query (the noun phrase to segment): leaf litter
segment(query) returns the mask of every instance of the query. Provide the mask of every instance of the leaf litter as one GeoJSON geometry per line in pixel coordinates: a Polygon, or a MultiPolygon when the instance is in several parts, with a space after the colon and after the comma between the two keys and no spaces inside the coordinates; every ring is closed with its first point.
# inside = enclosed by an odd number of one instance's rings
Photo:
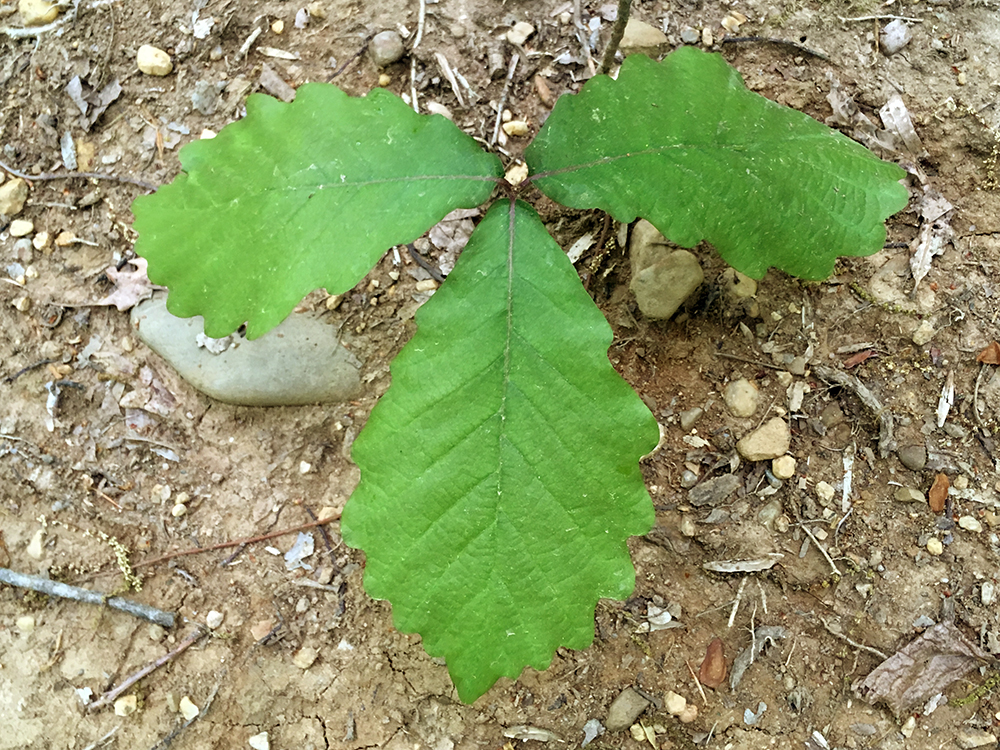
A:
{"type": "Polygon", "coordinates": [[[993,658],[971,641],[950,621],[934,625],[882,663],[865,678],[855,681],[851,688],[873,704],[883,701],[899,717],[944,691],[947,687],[978,667],[995,663],[993,658]]]}

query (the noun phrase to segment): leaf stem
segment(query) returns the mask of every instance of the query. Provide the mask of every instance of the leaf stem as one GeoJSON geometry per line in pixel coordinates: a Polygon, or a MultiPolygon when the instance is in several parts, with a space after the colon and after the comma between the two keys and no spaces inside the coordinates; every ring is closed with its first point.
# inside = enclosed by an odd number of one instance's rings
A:
{"type": "Polygon", "coordinates": [[[613,25],[611,37],[604,53],[599,73],[606,76],[611,68],[629,18],[630,10],[631,0],[619,0],[616,20],[613,25]]]}

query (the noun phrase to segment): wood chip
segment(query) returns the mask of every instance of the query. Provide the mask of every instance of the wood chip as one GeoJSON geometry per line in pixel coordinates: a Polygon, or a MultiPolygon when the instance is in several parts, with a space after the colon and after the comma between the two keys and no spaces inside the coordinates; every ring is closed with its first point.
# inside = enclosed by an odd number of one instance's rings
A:
{"type": "Polygon", "coordinates": [[[977,362],[992,365],[1000,365],[1000,343],[994,341],[979,353],[976,358],[977,362]]]}

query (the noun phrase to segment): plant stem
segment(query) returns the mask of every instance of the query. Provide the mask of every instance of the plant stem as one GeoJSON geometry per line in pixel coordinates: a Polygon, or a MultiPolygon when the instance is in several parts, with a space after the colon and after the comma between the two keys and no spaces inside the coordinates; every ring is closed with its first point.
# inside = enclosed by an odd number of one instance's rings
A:
{"type": "Polygon", "coordinates": [[[629,18],[631,0],[619,0],[616,20],[612,28],[612,34],[603,56],[600,70],[600,74],[607,75],[611,68],[629,18]]]}

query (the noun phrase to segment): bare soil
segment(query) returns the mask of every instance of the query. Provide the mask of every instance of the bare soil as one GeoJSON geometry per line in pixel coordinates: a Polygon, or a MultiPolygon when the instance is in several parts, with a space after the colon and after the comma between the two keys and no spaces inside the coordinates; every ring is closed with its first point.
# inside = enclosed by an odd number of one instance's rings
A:
{"type": "MultiPolygon", "coordinates": [[[[627,731],[603,734],[590,747],[818,748],[815,732],[842,748],[943,748],[971,729],[998,732],[1000,700],[990,688],[965,699],[997,673],[990,661],[944,690],[948,703],[911,721],[860,698],[850,687],[893,653],[951,612],[963,634],[993,656],[1000,652],[1000,620],[982,585],[997,583],[1000,480],[995,441],[1000,381],[975,355],[999,336],[1000,197],[996,191],[1000,25],[996,2],[635,1],[633,16],[663,28],[677,45],[683,27],[709,28],[717,45],[724,16],[735,9],[748,17],[739,34],[789,40],[829,57],[773,42],[747,41],[718,47],[754,90],[822,120],[830,115],[830,73],[871,119],[894,92],[902,94],[927,153],[917,165],[952,205],[955,237],[912,297],[908,246],[920,230],[916,202],[889,222],[889,247],[872,258],[845,260],[827,282],[806,284],[773,271],[761,282],[754,305],[732,302],[719,280],[725,266],[708,246],[697,249],[708,277],[704,292],[670,323],[644,320],[628,290],[628,260],[618,251],[585,255],[580,272],[616,331],[610,359],[658,415],[666,440],[642,465],[658,514],[654,531],[630,542],[639,582],[631,600],[599,604],[594,646],[582,652],[559,650],[549,670],[502,681],[473,705],[460,704],[445,669],[422,651],[419,637],[394,631],[389,604],[371,600],[362,589],[363,556],[340,543],[336,521],[316,535],[315,571],[290,573],[267,545],[286,552],[295,536],[141,565],[164,554],[270,533],[340,509],[358,480],[349,445],[389,382],[388,363],[412,333],[412,277],[390,280],[391,257],[375,268],[380,304],[371,306],[369,278],[327,318],[348,332],[348,345],[365,361],[365,396],[350,404],[254,409],[224,405],[197,393],[136,339],[126,313],[92,304],[112,289],[105,270],[131,254],[130,203],[142,187],[80,178],[35,182],[22,216],[53,236],[66,231],[85,241],[14,255],[14,238],[0,234],[4,267],[17,261],[30,271],[23,288],[4,277],[0,301],[0,565],[113,593],[127,591],[112,539],[124,549],[143,587],[126,595],[200,623],[212,609],[225,614],[221,628],[137,684],[138,710],[127,716],[84,709],[78,690],[99,695],[178,644],[193,626],[165,631],[117,611],[0,587],[0,748],[236,748],[266,730],[273,748],[501,748],[510,729],[524,724],[549,730],[569,747],[579,747],[587,720],[600,719],[621,690],[634,685],[657,701],[641,719],[656,739],[639,742],[627,731]],[[741,490],[721,507],[692,507],[680,482],[686,468],[705,478],[728,470],[734,440],[787,407],[783,355],[807,356],[805,401],[791,419],[797,474],[772,493],[762,465],[740,465],[741,490]],[[857,344],[875,355],[849,369],[896,418],[896,441],[930,447],[928,467],[915,472],[879,450],[878,419],[849,387],[831,387],[812,371],[818,363],[842,370],[857,344]],[[692,679],[713,636],[722,639],[730,666],[760,625],[781,626],[788,634],[755,660],[737,687],[698,692],[692,679]],[[877,49],[878,21],[840,21],[881,12],[916,17],[911,44],[890,58],[877,49]],[[722,387],[743,376],[760,388],[762,408],[753,418],[736,419],[722,405],[722,387]],[[938,473],[958,488],[944,513],[893,500],[899,486],[927,491],[938,473]],[[124,412],[121,398],[156,381],[172,398],[162,414],[124,412]],[[747,576],[706,572],[705,561],[757,557],[784,554],[772,570],[747,576]],[[638,633],[649,604],[680,606],[680,628],[638,633]],[[699,705],[697,720],[683,725],[662,708],[666,690],[699,705]],[[950,378],[956,393],[945,429],[937,425],[938,398],[950,378]],[[206,712],[188,727],[173,706],[184,695],[206,712]],[[66,381],[54,421],[47,412],[46,382],[66,381]],[[854,454],[850,515],[841,501],[846,455],[854,454]],[[678,425],[681,410],[705,408],[692,436],[678,425]],[[927,344],[915,345],[911,335],[925,319],[937,332],[927,344]],[[765,526],[758,513],[777,499],[781,516],[765,526]],[[28,544],[43,529],[41,559],[28,556],[28,544]],[[170,513],[181,492],[190,496],[186,516],[170,513]],[[295,664],[305,648],[319,655],[306,670],[295,664]],[[836,488],[832,501],[816,493],[820,481],[836,488]],[[978,521],[981,532],[955,524],[964,515],[978,521]],[[927,552],[931,537],[942,540],[943,554],[927,552]],[[767,704],[754,725],[744,718],[767,704]]],[[[34,175],[59,168],[61,134],[73,135],[81,168],[162,184],[179,173],[178,147],[237,118],[266,64],[290,85],[333,79],[356,96],[378,85],[379,73],[362,51],[369,34],[385,29],[417,30],[418,0],[319,0],[325,15],[296,30],[296,4],[269,1],[83,3],[74,21],[32,38],[0,37],[0,160],[34,175]],[[86,131],[65,87],[75,75],[95,93],[117,78],[123,91],[86,131]],[[142,43],[167,50],[175,70],[163,79],[138,73],[134,58],[142,43]],[[192,108],[197,83],[226,83],[212,115],[192,108]],[[216,21],[205,39],[193,37],[193,12],[216,21]],[[262,54],[267,46],[292,53],[292,60],[262,54]]],[[[444,104],[468,133],[489,140],[512,48],[498,39],[518,20],[533,23],[506,104],[536,132],[548,112],[534,79],[542,76],[554,97],[581,88],[586,67],[555,61],[562,52],[581,53],[575,25],[558,17],[572,2],[443,0],[428,5],[422,43],[412,54],[419,102],[444,104]],[[479,96],[461,107],[434,55],[441,53],[479,96]]],[[[563,246],[602,226],[602,215],[539,206],[563,246]]],[[[410,54],[386,70],[393,92],[411,93],[410,54]]],[[[530,139],[510,138],[502,155],[513,163],[530,139]]],[[[3,0],[4,24],[20,26],[11,1],[3,0]]],[[[584,2],[581,23],[598,14],[600,4],[584,2]]],[[[303,305],[325,309],[319,292],[303,305]]],[[[610,32],[602,22],[598,54],[610,32]]]]}

